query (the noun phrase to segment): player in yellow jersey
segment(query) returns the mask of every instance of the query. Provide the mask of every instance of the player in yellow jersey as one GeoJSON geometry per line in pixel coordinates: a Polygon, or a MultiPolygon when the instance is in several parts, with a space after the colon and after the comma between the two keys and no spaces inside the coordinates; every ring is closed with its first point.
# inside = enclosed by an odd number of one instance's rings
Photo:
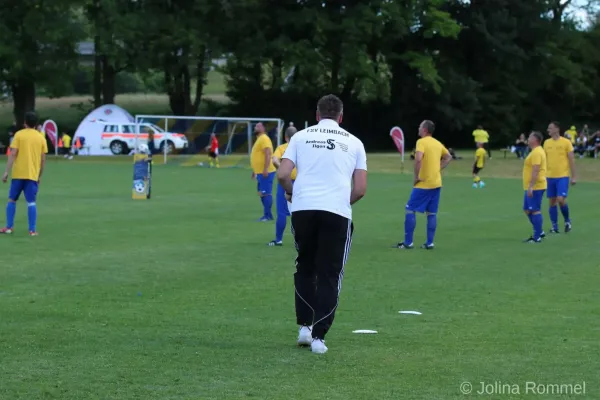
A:
{"type": "MultiPolygon", "coordinates": [[[[276,223],[276,232],[275,239],[267,244],[270,246],[282,246],[283,242],[283,236],[286,226],[287,218],[290,214],[287,201],[285,195],[285,191],[279,183],[277,186],[276,203],[277,214],[276,223]]],[[[276,168],[279,168],[281,160],[290,140],[297,130],[291,123],[290,125],[286,130],[284,134],[286,143],[283,144],[277,147],[273,155],[272,160],[276,168]]],[[[291,175],[292,183],[295,181],[297,173],[296,168],[293,168],[291,175]]]]}
{"type": "Polygon", "coordinates": [[[427,242],[420,247],[429,250],[434,249],[434,238],[437,226],[437,214],[442,183],[441,172],[451,161],[452,157],[442,143],[432,137],[436,125],[432,121],[426,120],[419,125],[419,136],[422,138],[417,141],[416,147],[414,171],[414,186],[405,210],[405,238],[403,242],[398,243],[395,247],[402,249],[412,249],[414,232],[416,225],[416,212],[427,214],[427,242]]]}
{"type": "Polygon", "coordinates": [[[578,134],[575,126],[571,126],[570,129],[564,132],[564,137],[570,141],[572,145],[574,143],[575,145],[578,134]]]}
{"type": "Polygon", "coordinates": [[[481,180],[479,176],[479,172],[483,169],[485,164],[485,160],[487,153],[484,147],[483,143],[477,143],[477,149],[475,153],[475,158],[473,166],[473,188],[481,188],[485,187],[485,183],[481,180]]]}
{"type": "Polygon", "coordinates": [[[6,209],[6,226],[0,232],[7,235],[13,233],[14,222],[16,210],[16,202],[23,192],[27,202],[28,208],[29,232],[30,236],[37,236],[36,226],[37,216],[36,198],[39,184],[45,166],[46,154],[48,150],[45,138],[34,128],[38,122],[37,114],[28,111],[25,116],[25,129],[17,131],[11,144],[11,151],[2,180],[5,184],[8,180],[9,171],[13,170],[8,203],[6,209]]]}
{"type": "Polygon", "coordinates": [[[263,123],[257,123],[255,127],[256,140],[252,148],[251,155],[252,179],[257,179],[257,191],[263,205],[263,215],[258,221],[264,222],[273,220],[272,209],[273,200],[272,197],[272,189],[276,170],[272,162],[273,145],[271,139],[267,136],[263,123]]]}
{"type": "Polygon", "coordinates": [[[559,206],[565,222],[565,232],[568,233],[572,229],[567,199],[569,184],[574,185],[576,182],[576,176],[574,158],[574,149],[571,141],[560,135],[560,126],[558,122],[551,122],[548,127],[548,133],[551,137],[545,141],[543,146],[547,159],[547,196],[549,200],[549,214],[552,225],[551,233],[559,233],[558,224],[558,206],[559,206]]]}
{"type": "Polygon", "coordinates": [[[523,209],[533,226],[533,235],[524,242],[529,243],[540,243],[545,234],[543,230],[543,218],[541,212],[541,206],[544,193],[547,187],[546,175],[547,165],[546,154],[541,146],[543,138],[542,134],[538,132],[532,132],[527,140],[531,151],[525,160],[523,170],[523,176],[524,200],[523,209]]]}
{"type": "Polygon", "coordinates": [[[476,144],[481,143],[483,144],[484,148],[488,153],[488,154],[491,159],[491,151],[489,148],[489,133],[485,130],[483,128],[480,124],[473,132],[472,134],[476,143],[476,144]]]}

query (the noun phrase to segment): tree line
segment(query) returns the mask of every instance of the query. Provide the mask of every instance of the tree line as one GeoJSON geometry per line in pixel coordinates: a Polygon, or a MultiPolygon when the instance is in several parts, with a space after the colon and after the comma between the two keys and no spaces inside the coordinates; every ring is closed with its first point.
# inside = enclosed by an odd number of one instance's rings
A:
{"type": "Polygon", "coordinates": [[[359,136],[371,150],[391,145],[387,134],[392,126],[400,125],[409,137],[414,137],[419,121],[425,118],[435,120],[440,137],[452,147],[471,144],[470,132],[479,124],[490,132],[493,146],[506,145],[522,131],[543,128],[549,120],[560,120],[566,125],[595,122],[600,111],[595,95],[600,88],[600,24],[595,11],[595,1],[575,4],[573,0],[249,0],[44,0],[4,0],[4,11],[0,16],[0,77],[12,94],[15,119],[20,123],[26,110],[35,109],[36,92],[60,97],[72,89],[73,78],[81,70],[77,44],[84,40],[94,41],[92,92],[94,107],[114,102],[119,75],[133,74],[160,82],[156,86],[168,96],[171,110],[174,115],[196,115],[203,100],[203,91],[212,59],[225,57],[226,94],[231,101],[221,106],[221,113],[248,116],[278,117],[299,122],[314,120],[315,100],[325,93],[336,93],[345,102],[345,127],[359,136]],[[587,24],[581,24],[581,15],[588,16],[587,24]]]}

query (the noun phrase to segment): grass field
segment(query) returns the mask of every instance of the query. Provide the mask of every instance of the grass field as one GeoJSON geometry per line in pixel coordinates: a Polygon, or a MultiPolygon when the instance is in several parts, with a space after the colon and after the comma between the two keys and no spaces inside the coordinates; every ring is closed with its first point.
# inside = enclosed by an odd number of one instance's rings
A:
{"type": "MultiPolygon", "coordinates": [[[[0,299],[0,399],[372,399],[452,399],[475,398],[505,399],[600,398],[600,308],[598,286],[600,251],[598,244],[598,162],[589,159],[578,163],[582,182],[572,189],[570,199],[574,228],[570,234],[547,238],[543,244],[522,244],[532,229],[521,211],[522,191],[519,179],[489,177],[519,175],[520,161],[493,159],[483,174],[488,187],[475,191],[468,177],[469,161],[457,161],[446,170],[435,251],[400,251],[389,247],[402,238],[404,205],[410,192],[410,176],[397,174],[397,156],[369,156],[369,189],[366,198],[354,207],[355,234],[335,323],[327,339],[329,353],[319,356],[295,347],[296,332],[293,303],[294,250],[289,232],[281,249],[264,246],[273,237],[274,223],[256,223],[262,209],[247,170],[184,168],[175,164],[155,167],[152,200],[135,202],[130,199],[132,167],[130,162],[51,161],[39,194],[39,238],[26,236],[25,206],[20,201],[15,235],[1,238],[0,299]],[[526,381],[544,385],[585,383],[585,395],[556,395],[527,393],[526,381]],[[352,335],[354,329],[378,329],[378,335],[352,335]],[[464,381],[474,385],[471,396],[461,393],[464,381]],[[422,316],[399,315],[398,310],[419,310],[422,316]],[[478,395],[482,382],[492,385],[486,395],[478,395]],[[513,386],[493,389],[497,382],[513,386]]],[[[418,218],[416,241],[425,240],[425,218],[418,218]]]]}

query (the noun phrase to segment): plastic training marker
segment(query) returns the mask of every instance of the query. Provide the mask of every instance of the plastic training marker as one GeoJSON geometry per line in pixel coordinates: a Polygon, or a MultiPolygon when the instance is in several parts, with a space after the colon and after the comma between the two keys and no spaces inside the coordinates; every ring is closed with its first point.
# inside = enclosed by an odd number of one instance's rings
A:
{"type": "Polygon", "coordinates": [[[417,311],[399,311],[400,314],[405,314],[418,315],[422,315],[422,313],[417,311]]]}
{"type": "Polygon", "coordinates": [[[353,333],[360,334],[375,334],[378,332],[374,330],[354,330],[353,333]]]}

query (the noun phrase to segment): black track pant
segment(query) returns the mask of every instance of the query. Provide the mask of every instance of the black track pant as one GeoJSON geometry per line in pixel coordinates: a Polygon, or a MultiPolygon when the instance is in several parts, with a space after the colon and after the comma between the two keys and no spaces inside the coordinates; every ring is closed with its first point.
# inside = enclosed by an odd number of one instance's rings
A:
{"type": "Polygon", "coordinates": [[[298,325],[313,325],[312,338],[324,339],[333,322],[339,298],[344,271],[344,267],[350,250],[353,231],[352,221],[336,214],[324,211],[311,211],[295,211],[291,217],[292,232],[294,236],[297,251],[296,266],[296,271],[294,275],[295,289],[295,304],[297,321],[298,325]]]}

